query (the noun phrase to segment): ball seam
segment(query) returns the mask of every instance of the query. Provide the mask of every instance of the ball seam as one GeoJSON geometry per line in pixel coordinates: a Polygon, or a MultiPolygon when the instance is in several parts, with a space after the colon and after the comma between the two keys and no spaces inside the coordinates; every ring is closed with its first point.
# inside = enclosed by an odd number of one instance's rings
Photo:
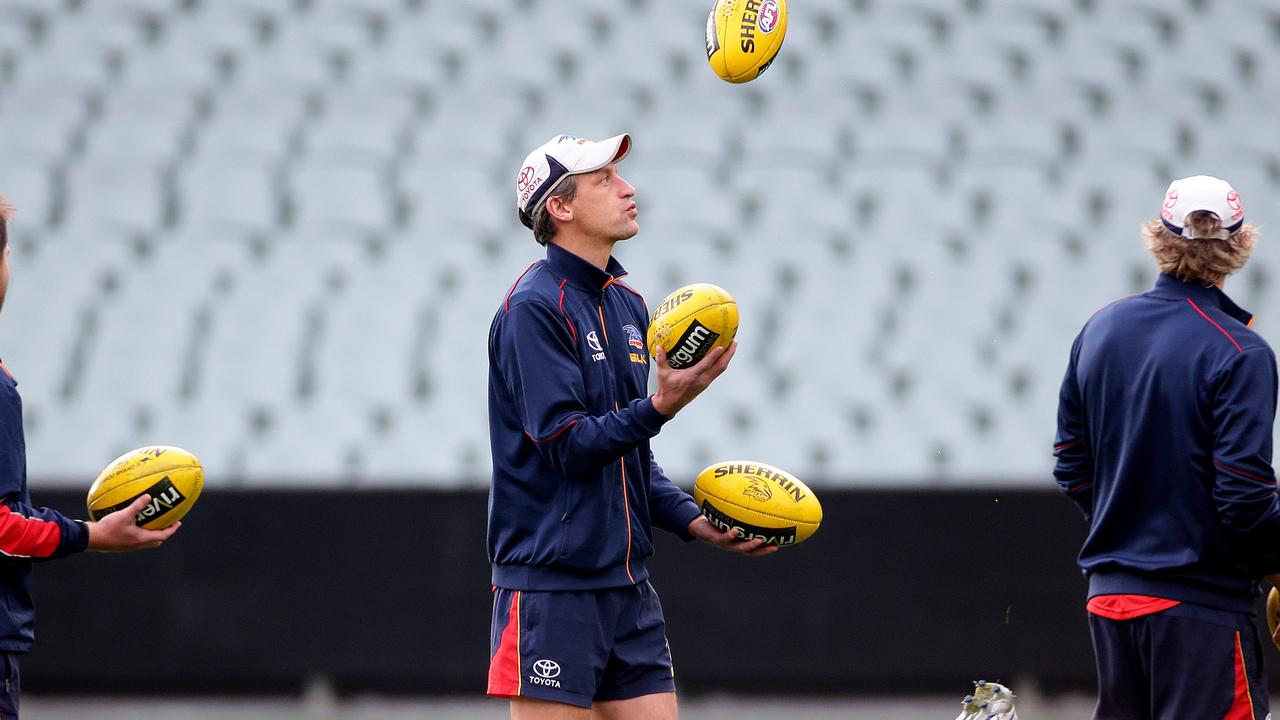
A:
{"type": "Polygon", "coordinates": [[[704,489],[698,489],[705,495],[729,504],[735,507],[754,512],[769,517],[789,522],[817,525],[822,521],[801,520],[778,515],[749,507],[723,497],[719,496],[704,489]]]}

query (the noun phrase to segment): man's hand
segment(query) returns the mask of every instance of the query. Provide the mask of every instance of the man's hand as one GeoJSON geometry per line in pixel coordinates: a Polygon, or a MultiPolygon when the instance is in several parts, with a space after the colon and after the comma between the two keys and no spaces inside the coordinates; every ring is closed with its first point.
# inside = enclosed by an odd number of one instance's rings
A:
{"type": "Polygon", "coordinates": [[[145,494],[136,499],[130,506],[107,515],[99,521],[86,523],[89,533],[88,550],[107,552],[124,552],[158,547],[176,532],[182,526],[180,522],[161,530],[150,530],[136,526],[136,516],[151,500],[151,495],[145,494]]]}
{"type": "Polygon", "coordinates": [[[671,417],[701,393],[714,380],[725,371],[736,350],[737,345],[736,341],[732,341],[727,348],[715,347],[693,366],[677,370],[668,365],[666,350],[660,346],[656,348],[654,358],[657,365],[658,389],[652,399],[655,410],[667,417],[671,417]]]}
{"type": "Polygon", "coordinates": [[[765,544],[762,538],[756,538],[745,541],[739,539],[739,531],[735,528],[722,532],[703,515],[699,515],[688,525],[688,532],[696,538],[728,551],[748,555],[754,557],[761,557],[777,551],[779,546],[765,544]]]}

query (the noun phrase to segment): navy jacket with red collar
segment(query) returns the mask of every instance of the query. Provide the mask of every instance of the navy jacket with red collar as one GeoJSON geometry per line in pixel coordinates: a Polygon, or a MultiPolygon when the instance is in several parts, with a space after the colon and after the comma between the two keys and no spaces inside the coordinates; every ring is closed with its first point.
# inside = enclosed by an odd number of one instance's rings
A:
{"type": "Polygon", "coordinates": [[[1274,352],[1249,326],[1253,316],[1236,306],[1223,292],[1164,274],[1149,293],[1121,300],[1095,313],[1075,340],[1060,395],[1055,475],[1060,488],[1080,506],[1091,526],[1078,560],[1089,581],[1089,595],[1142,594],[1251,613],[1259,576],[1280,571],[1280,508],[1271,461],[1273,428],[1277,399],[1277,372],[1274,352]]]}
{"type": "Polygon", "coordinates": [[[648,394],[649,357],[646,348],[648,312],[642,297],[620,281],[626,271],[611,257],[606,271],[551,243],[545,259],[532,264],[513,286],[494,317],[489,336],[489,407],[493,473],[489,502],[488,552],[495,586],[528,590],[583,590],[631,585],[648,578],[644,560],[653,553],[651,524],[690,540],[686,527],[700,512],[691,497],[673,484],[654,461],[649,442],[668,419],[656,411],[648,394]]]}
{"type": "Polygon", "coordinates": [[[66,517],[51,509],[33,507],[27,490],[25,442],[22,420],[22,407],[16,381],[0,363],[0,590],[4,599],[0,606],[0,652],[28,652],[33,645],[35,612],[31,591],[32,561],[59,557],[84,550],[88,542],[88,529],[84,523],[66,517]]]}

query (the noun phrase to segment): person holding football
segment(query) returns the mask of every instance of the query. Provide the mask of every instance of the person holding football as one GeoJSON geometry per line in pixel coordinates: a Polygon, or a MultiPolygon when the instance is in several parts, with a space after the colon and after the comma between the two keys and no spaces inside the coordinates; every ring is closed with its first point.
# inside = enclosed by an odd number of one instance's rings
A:
{"type": "MultiPolygon", "coordinates": [[[[34,561],[61,558],[84,550],[127,551],[158,547],[177,531],[180,523],[161,530],[149,530],[136,526],[137,514],[151,501],[148,495],[140,496],[128,507],[110,514],[95,522],[85,522],[69,518],[53,509],[33,506],[27,488],[25,445],[21,399],[15,378],[0,360],[0,585],[5,597],[0,620],[0,720],[17,720],[19,711],[20,678],[19,657],[31,651],[34,640],[35,607],[31,592],[31,579],[34,561]]],[[[8,225],[15,216],[13,206],[0,194],[0,310],[3,306],[10,279],[8,225]]]]}
{"type": "Polygon", "coordinates": [[[617,165],[630,152],[631,140],[625,133],[597,143],[561,134],[529,153],[516,178],[516,208],[520,220],[546,248],[546,257],[528,267],[505,296],[492,322],[489,339],[489,401],[493,475],[489,505],[488,548],[494,591],[488,695],[510,699],[512,719],[674,720],[678,716],[672,665],[661,607],[644,562],[653,551],[652,526],[740,553],[761,557],[778,549],[758,539],[738,542],[736,530],[721,531],[708,522],[690,496],[673,484],[654,460],[649,439],[726,370],[737,345],[715,348],[693,366],[678,371],[668,366],[665,349],[656,349],[657,392],[647,392],[650,360],[644,346],[649,315],[643,299],[622,280],[626,273],[611,253],[616,244],[638,233],[635,189],[618,174],[617,165]]]}

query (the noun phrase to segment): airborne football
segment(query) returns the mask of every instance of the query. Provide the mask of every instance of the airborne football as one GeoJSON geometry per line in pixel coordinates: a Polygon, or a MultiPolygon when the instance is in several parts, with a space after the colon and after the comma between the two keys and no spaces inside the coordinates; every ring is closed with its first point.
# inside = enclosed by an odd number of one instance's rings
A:
{"type": "Polygon", "coordinates": [[[770,66],[782,45],[787,27],[787,0],[718,0],[708,16],[706,30],[706,45],[708,61],[715,74],[729,83],[744,83],[755,79],[770,66]]]}

